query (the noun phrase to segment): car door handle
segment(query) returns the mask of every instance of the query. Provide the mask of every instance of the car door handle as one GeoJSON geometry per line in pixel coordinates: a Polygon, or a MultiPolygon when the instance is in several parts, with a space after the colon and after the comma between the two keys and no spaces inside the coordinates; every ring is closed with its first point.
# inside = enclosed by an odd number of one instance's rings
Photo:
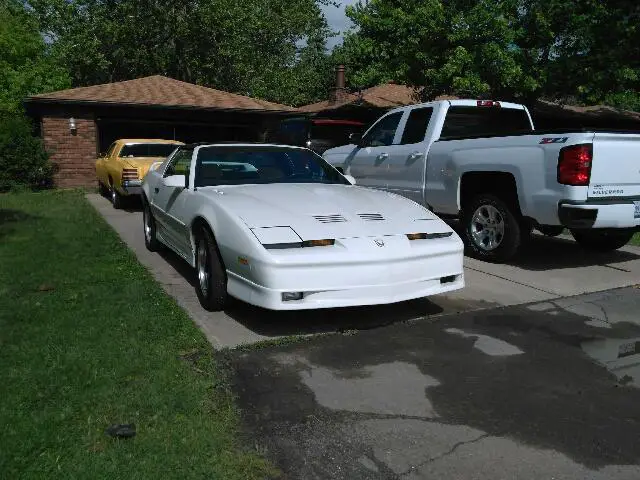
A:
{"type": "Polygon", "coordinates": [[[378,161],[379,160],[383,160],[389,157],[389,154],[387,153],[382,153],[377,156],[378,161]]]}
{"type": "Polygon", "coordinates": [[[409,157],[410,160],[414,160],[420,158],[423,154],[424,153],[420,152],[417,151],[410,154],[409,157]]]}
{"type": "Polygon", "coordinates": [[[159,193],[159,188],[157,187],[154,188],[154,193],[157,193],[155,194],[159,193]]]}

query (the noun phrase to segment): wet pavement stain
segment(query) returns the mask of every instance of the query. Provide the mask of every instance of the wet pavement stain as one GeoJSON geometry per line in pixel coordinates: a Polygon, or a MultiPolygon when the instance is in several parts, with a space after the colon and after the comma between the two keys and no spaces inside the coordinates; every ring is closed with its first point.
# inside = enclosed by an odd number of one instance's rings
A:
{"type": "Polygon", "coordinates": [[[247,426],[286,473],[285,478],[479,478],[572,478],[640,478],[640,390],[624,383],[606,368],[606,360],[595,360],[582,349],[600,339],[616,339],[624,344],[623,351],[629,353],[628,339],[640,339],[640,325],[619,319],[607,328],[594,327],[592,318],[556,307],[538,310],[523,306],[476,312],[405,325],[394,325],[353,335],[319,338],[309,342],[233,355],[231,361],[236,373],[234,384],[247,426]]]}

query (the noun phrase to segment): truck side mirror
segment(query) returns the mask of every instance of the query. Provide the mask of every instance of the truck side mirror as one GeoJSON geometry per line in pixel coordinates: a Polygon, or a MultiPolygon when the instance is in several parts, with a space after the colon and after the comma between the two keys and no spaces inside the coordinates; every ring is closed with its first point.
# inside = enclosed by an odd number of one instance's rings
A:
{"type": "Polygon", "coordinates": [[[361,146],[362,139],[362,135],[358,133],[354,132],[354,133],[349,134],[349,141],[354,144],[358,146],[361,146]]]}

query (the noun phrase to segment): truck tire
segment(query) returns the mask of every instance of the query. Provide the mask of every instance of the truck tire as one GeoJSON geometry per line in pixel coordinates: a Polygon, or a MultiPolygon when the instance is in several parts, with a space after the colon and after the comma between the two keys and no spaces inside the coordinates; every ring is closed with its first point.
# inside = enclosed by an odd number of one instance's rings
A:
{"type": "Polygon", "coordinates": [[[463,238],[471,256],[478,259],[496,263],[502,263],[514,257],[518,252],[528,232],[520,216],[501,199],[495,195],[487,194],[479,194],[470,201],[463,209],[461,218],[464,230],[463,238]]]}
{"type": "Polygon", "coordinates": [[[226,271],[215,241],[213,235],[206,226],[201,226],[195,234],[196,250],[196,292],[201,305],[205,309],[209,311],[220,311],[224,309],[227,299],[227,282],[226,271]]]}
{"type": "Polygon", "coordinates": [[[634,230],[628,229],[572,229],[571,232],[573,237],[580,246],[586,249],[599,252],[608,252],[619,249],[624,246],[630,241],[634,234],[634,230]]]}

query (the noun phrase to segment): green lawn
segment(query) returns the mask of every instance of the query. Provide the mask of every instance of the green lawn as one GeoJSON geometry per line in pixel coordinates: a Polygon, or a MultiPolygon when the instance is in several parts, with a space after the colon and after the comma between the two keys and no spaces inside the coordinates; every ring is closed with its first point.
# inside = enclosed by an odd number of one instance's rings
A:
{"type": "Polygon", "coordinates": [[[640,247],[640,233],[636,233],[632,239],[630,243],[633,245],[639,245],[640,247]]]}
{"type": "Polygon", "coordinates": [[[241,449],[239,417],[223,371],[205,338],[188,317],[163,291],[78,191],[53,192],[0,195],[0,424],[4,428],[0,437],[0,470],[2,478],[163,479],[167,478],[234,479],[268,478],[277,472],[253,451],[241,449]],[[104,428],[117,423],[136,423],[137,435],[131,439],[115,439],[105,435],[104,428]]]}

